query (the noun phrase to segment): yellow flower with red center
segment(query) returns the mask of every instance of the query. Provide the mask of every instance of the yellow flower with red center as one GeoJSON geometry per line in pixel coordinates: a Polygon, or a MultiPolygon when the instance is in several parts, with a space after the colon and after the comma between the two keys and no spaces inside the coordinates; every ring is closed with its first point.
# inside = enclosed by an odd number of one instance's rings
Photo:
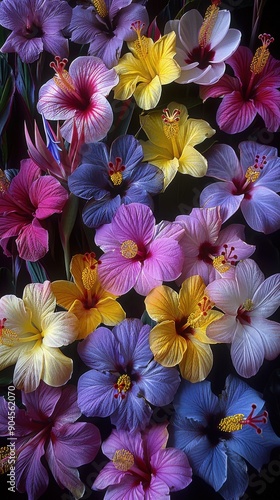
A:
{"type": "Polygon", "coordinates": [[[125,313],[122,307],[116,300],[117,297],[104,289],[101,285],[99,281],[97,268],[98,264],[94,253],[89,253],[85,254],[77,254],[71,259],[70,269],[74,282],[60,280],[52,282],[52,290],[59,305],[72,312],[79,320],[79,332],[78,339],[83,339],[90,333],[95,330],[100,323],[110,326],[114,326],[125,318],[125,313]]]}
{"type": "Polygon", "coordinates": [[[213,355],[209,344],[216,343],[207,337],[206,332],[208,325],[222,317],[223,313],[213,310],[214,305],[205,294],[205,285],[201,277],[196,275],[186,279],[181,286],[179,293],[167,286],[160,286],[153,289],[145,299],[146,308],[149,315],[158,324],[152,328],[149,338],[150,345],[155,361],[166,367],[172,367],[178,364],[182,377],[192,382],[202,381],[208,376],[213,364],[213,355]]]}

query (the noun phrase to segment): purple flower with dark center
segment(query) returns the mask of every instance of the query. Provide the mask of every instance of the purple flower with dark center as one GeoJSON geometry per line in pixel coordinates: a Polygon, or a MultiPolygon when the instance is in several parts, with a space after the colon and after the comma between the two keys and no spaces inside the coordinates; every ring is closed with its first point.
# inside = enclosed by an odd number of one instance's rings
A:
{"type": "Polygon", "coordinates": [[[210,382],[205,381],[194,384],[183,380],[174,399],[175,416],[169,429],[170,435],[169,445],[183,450],[187,455],[194,474],[199,476],[214,488],[226,500],[236,500],[242,497],[248,485],[247,466],[245,460],[258,470],[269,461],[272,449],[280,445],[280,438],[276,436],[267,418],[267,413],[264,409],[264,401],[257,392],[241,380],[229,375],[226,380],[225,389],[219,397],[212,393],[210,382]]]}
{"type": "Polygon", "coordinates": [[[128,205],[120,205],[111,223],[105,224],[96,230],[95,242],[105,253],[101,256],[98,268],[98,273],[101,283],[105,289],[116,295],[122,295],[134,287],[138,294],[146,295],[155,287],[161,285],[163,281],[172,281],[178,278],[181,272],[183,261],[183,256],[179,241],[183,233],[183,229],[179,223],[164,221],[156,225],[152,211],[148,206],[138,203],[132,203],[128,205]]]}
{"type": "MultiPolygon", "coordinates": [[[[15,473],[16,487],[21,493],[26,492],[30,500],[37,500],[47,489],[49,481],[49,474],[42,461],[44,459],[58,485],[62,488],[67,488],[73,495],[75,499],[81,498],[86,488],[79,477],[77,467],[92,461],[97,454],[101,442],[99,430],[93,423],[75,422],[81,415],[76,399],[76,387],[69,385],[64,387],[54,388],[42,382],[35,391],[28,393],[22,392],[22,402],[26,409],[20,409],[13,404],[15,428],[14,436],[15,440],[15,473]]],[[[0,436],[9,436],[8,429],[9,422],[8,417],[11,407],[9,402],[1,397],[0,402],[0,436]]],[[[9,472],[9,456],[12,460],[12,446],[6,450],[2,448],[1,452],[0,469],[9,472]]]]}
{"type": "Polygon", "coordinates": [[[102,445],[102,452],[111,460],[100,472],[92,487],[92,490],[107,489],[103,500],[127,500],[131,499],[144,500],[170,500],[169,493],[183,489],[190,484],[192,472],[186,455],[180,450],[173,448],[166,448],[168,437],[168,432],[165,424],[151,426],[142,432],[131,433],[127,431],[113,430],[110,436],[102,445]]]}
{"type": "Polygon", "coordinates": [[[1,48],[1,52],[7,53],[16,51],[24,63],[31,63],[37,60],[40,54],[44,50],[54,55],[58,55],[63,58],[68,56],[68,40],[63,36],[62,31],[69,23],[71,19],[72,10],[66,1],[48,0],[3,0],[0,4],[0,24],[6,28],[12,31],[1,48]]]}
{"type": "Polygon", "coordinates": [[[235,152],[229,145],[223,144],[214,145],[206,156],[208,161],[208,170],[206,175],[220,180],[205,187],[200,195],[200,206],[206,208],[220,206],[221,216],[224,222],[237,211],[239,207],[248,225],[255,230],[266,234],[274,232],[280,228],[280,198],[277,194],[280,190],[280,159],[277,155],[277,149],[273,147],[259,144],[252,141],[244,141],[239,144],[240,156],[240,162],[235,152]]]}
{"type": "Polygon", "coordinates": [[[139,21],[147,26],[149,21],[148,14],[144,6],[130,0],[92,0],[92,6],[86,8],[80,5],[76,6],[73,10],[72,19],[69,28],[72,34],[71,41],[81,44],[90,44],[88,53],[101,58],[108,68],[111,68],[117,64],[124,41],[129,42],[137,38],[135,31],[131,29],[132,23],[139,21]]]}
{"type": "Polygon", "coordinates": [[[220,213],[220,207],[212,207],[214,208],[204,209],[194,208],[189,215],[183,215],[176,217],[176,222],[180,222],[184,230],[184,234],[181,239],[180,243],[184,253],[184,262],[181,276],[176,280],[180,284],[187,278],[194,275],[199,275],[206,284],[222,276],[229,277],[233,277],[236,263],[251,256],[255,249],[255,245],[249,245],[243,241],[245,226],[240,224],[232,224],[221,230],[222,220],[220,213]]]}
{"type": "Polygon", "coordinates": [[[69,190],[76,195],[88,201],[83,210],[83,220],[86,225],[94,228],[110,222],[121,204],[128,204],[132,202],[143,203],[153,208],[153,201],[151,196],[159,193],[163,187],[163,172],[155,166],[147,163],[142,163],[143,151],[139,142],[131,135],[119,136],[112,144],[110,149],[102,142],[89,145],[82,158],[81,164],[68,179],[69,190]]]}
{"type": "Polygon", "coordinates": [[[118,429],[133,430],[142,428],[147,425],[152,414],[151,404],[157,406],[165,406],[172,401],[180,382],[180,378],[177,369],[163,367],[154,361],[149,345],[149,335],[151,326],[142,324],[140,319],[127,319],[114,327],[112,331],[104,327],[98,328],[78,345],[79,354],[84,363],[92,369],[83,374],[78,381],[78,404],[82,412],[87,416],[111,417],[111,421],[118,429]]]}

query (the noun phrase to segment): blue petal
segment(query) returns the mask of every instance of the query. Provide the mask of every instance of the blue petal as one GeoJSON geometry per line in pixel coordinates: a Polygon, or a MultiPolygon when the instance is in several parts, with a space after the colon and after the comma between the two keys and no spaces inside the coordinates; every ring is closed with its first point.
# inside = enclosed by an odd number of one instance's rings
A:
{"type": "Polygon", "coordinates": [[[193,384],[183,379],[174,399],[174,407],[177,413],[183,417],[194,419],[206,426],[207,424],[207,416],[210,414],[214,414],[220,412],[220,409],[218,397],[211,392],[211,382],[205,381],[193,384]]]}
{"type": "Polygon", "coordinates": [[[111,222],[117,210],[121,204],[121,198],[118,194],[114,199],[108,194],[99,200],[92,200],[86,203],[82,213],[83,221],[85,225],[91,228],[95,228],[99,227],[104,224],[111,222]]]}
{"type": "Polygon", "coordinates": [[[133,390],[128,391],[125,398],[121,400],[116,410],[111,416],[111,422],[119,429],[127,430],[132,431],[139,429],[144,429],[149,422],[150,418],[152,414],[152,410],[146,402],[144,398],[138,396],[138,387],[136,383],[132,389],[133,390]]]}
{"type": "Polygon", "coordinates": [[[260,412],[264,405],[264,401],[256,390],[252,389],[249,385],[240,379],[231,375],[226,378],[225,389],[222,393],[220,400],[221,406],[227,416],[234,415],[240,413],[244,414],[246,418],[251,411],[252,404],[257,404],[257,409],[256,414],[260,412]]]}
{"type": "Polygon", "coordinates": [[[89,370],[80,377],[78,381],[77,392],[78,390],[78,400],[77,398],[78,405],[83,414],[89,417],[99,416],[100,417],[106,417],[112,414],[119,404],[119,400],[113,396],[117,391],[113,388],[116,381],[116,376],[109,373],[101,373],[95,370],[89,370]]]}
{"type": "Polygon", "coordinates": [[[149,164],[145,164],[141,163],[134,170],[130,172],[130,182],[135,183],[140,186],[148,192],[152,194],[158,194],[162,190],[163,186],[164,175],[162,171],[157,167],[153,165],[149,164]]]}
{"type": "Polygon", "coordinates": [[[84,199],[88,200],[92,198],[101,198],[109,193],[108,184],[108,172],[107,168],[101,165],[95,166],[91,164],[82,164],[68,177],[68,186],[71,192],[77,196],[84,199]]]}
{"type": "Polygon", "coordinates": [[[142,147],[135,137],[131,135],[125,135],[119,137],[113,141],[111,148],[110,155],[110,159],[114,164],[117,157],[122,158],[122,163],[125,167],[125,171],[130,170],[134,168],[142,161],[143,157],[143,151],[142,147]]]}
{"type": "Polygon", "coordinates": [[[139,389],[147,401],[156,406],[164,406],[171,403],[178,388],[180,383],[180,378],[178,370],[175,368],[166,368],[162,366],[154,361],[151,361],[146,368],[142,371],[140,380],[138,384],[139,389]]]}
{"type": "Polygon", "coordinates": [[[219,490],[219,494],[226,500],[237,500],[242,497],[246,490],[248,486],[249,480],[247,472],[247,467],[245,462],[240,456],[233,452],[229,449],[227,449],[227,478],[221,489],[219,490]]]}
{"type": "Polygon", "coordinates": [[[82,342],[78,344],[78,351],[79,355],[85,364],[91,368],[102,371],[116,371],[116,366],[119,364],[120,360],[118,353],[118,344],[110,329],[103,327],[98,327],[94,332],[86,337],[82,342]]]}
{"type": "Polygon", "coordinates": [[[138,371],[142,371],[147,365],[153,356],[149,346],[148,340],[151,327],[149,325],[145,325],[138,319],[130,318],[124,320],[113,328],[113,333],[120,346],[120,352],[124,359],[125,365],[130,364],[133,372],[138,371]]]}

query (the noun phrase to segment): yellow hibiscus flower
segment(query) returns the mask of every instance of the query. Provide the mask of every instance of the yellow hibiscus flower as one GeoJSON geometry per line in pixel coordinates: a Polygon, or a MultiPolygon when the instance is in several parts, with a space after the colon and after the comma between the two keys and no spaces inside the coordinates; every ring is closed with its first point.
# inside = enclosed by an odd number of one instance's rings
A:
{"type": "Polygon", "coordinates": [[[127,44],[131,52],[124,55],[119,61],[118,65],[114,68],[119,76],[119,82],[114,89],[114,99],[125,100],[129,98],[133,95],[137,104],[141,109],[146,110],[153,109],[158,103],[160,99],[162,90],[161,87],[174,81],[180,76],[181,70],[177,62],[173,59],[176,52],[176,36],[174,31],[162,37],[155,42],[150,38],[140,35],[143,25],[138,21],[132,24],[132,28],[137,32],[137,40],[127,44]]]}
{"type": "Polygon", "coordinates": [[[192,119],[188,117],[187,108],[183,105],[179,104],[175,102],[171,102],[168,107],[161,111],[154,111],[145,115],[140,115],[140,123],[149,140],[147,141],[140,141],[144,152],[144,160],[149,162],[160,168],[164,174],[164,191],[175,176],[178,171],[183,174],[188,174],[194,177],[202,177],[206,174],[207,168],[207,161],[204,156],[195,149],[194,146],[213,136],[215,130],[205,121],[201,119],[192,119]]]}
{"type": "Polygon", "coordinates": [[[95,254],[91,253],[86,254],[76,254],[72,259],[70,265],[70,271],[73,277],[74,282],[60,280],[52,282],[52,290],[57,300],[58,304],[73,313],[79,320],[79,332],[78,339],[83,339],[90,333],[95,330],[101,322],[108,326],[113,326],[122,321],[125,317],[125,313],[122,307],[116,300],[116,296],[106,291],[101,285],[98,278],[97,269],[98,262],[95,258],[95,254]]]}
{"type": "Polygon", "coordinates": [[[150,345],[155,361],[166,367],[172,367],[178,364],[182,377],[192,382],[196,382],[204,380],[211,370],[213,363],[213,355],[209,344],[216,343],[207,337],[206,332],[208,325],[222,317],[223,313],[212,310],[214,305],[205,294],[205,285],[200,276],[192,276],[184,281],[178,294],[169,287],[164,285],[154,288],[145,299],[146,308],[149,315],[158,324],[152,328],[149,338],[150,345]]]}
{"type": "Polygon", "coordinates": [[[57,387],[63,385],[70,379],[73,369],[73,361],[62,353],[59,347],[68,345],[77,339],[78,323],[76,316],[68,312],[55,312],[56,302],[49,281],[45,281],[43,284],[39,283],[28,284],[24,289],[22,299],[12,295],[5,295],[0,300],[0,370],[15,364],[13,379],[14,386],[26,392],[33,392],[39,385],[41,379],[50,386],[57,387]]]}

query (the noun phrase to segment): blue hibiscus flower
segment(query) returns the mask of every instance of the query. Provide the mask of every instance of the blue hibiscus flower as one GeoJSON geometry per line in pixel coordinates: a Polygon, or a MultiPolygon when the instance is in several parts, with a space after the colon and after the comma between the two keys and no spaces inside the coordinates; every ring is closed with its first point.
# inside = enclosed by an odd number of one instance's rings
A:
{"type": "Polygon", "coordinates": [[[87,200],[83,210],[83,221],[88,227],[95,228],[110,222],[121,204],[129,204],[133,202],[143,203],[153,209],[152,195],[158,194],[163,189],[163,175],[161,170],[157,167],[148,163],[142,163],[143,155],[142,145],[131,135],[118,137],[109,148],[102,142],[89,145],[83,155],[81,164],[68,179],[69,190],[79,197],[87,200]]]}

